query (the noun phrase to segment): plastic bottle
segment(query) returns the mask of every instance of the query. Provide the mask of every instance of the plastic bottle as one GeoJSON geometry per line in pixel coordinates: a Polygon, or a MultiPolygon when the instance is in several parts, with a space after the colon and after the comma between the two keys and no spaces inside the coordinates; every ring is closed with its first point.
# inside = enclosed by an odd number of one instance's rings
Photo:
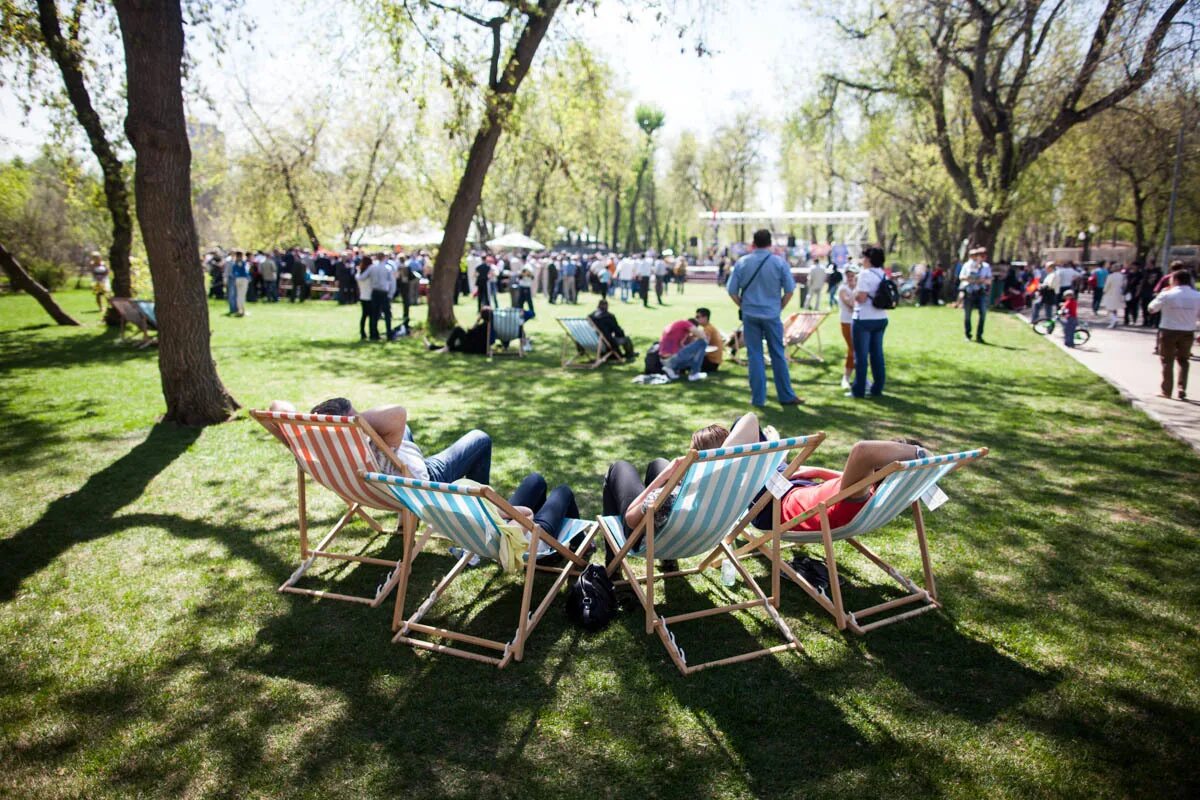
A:
{"type": "Polygon", "coordinates": [[[735,585],[737,581],[737,571],[731,559],[727,558],[723,562],[721,570],[721,581],[724,586],[731,587],[735,585]]]}

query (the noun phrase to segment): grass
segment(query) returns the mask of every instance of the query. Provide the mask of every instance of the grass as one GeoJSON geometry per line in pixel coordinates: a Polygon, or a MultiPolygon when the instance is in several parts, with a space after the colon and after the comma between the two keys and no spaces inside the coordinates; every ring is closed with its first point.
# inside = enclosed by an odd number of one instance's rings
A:
{"type": "MultiPolygon", "coordinates": [[[[851,401],[837,387],[842,346],[834,325],[824,328],[828,367],[794,367],[791,377],[809,405],[765,414],[785,435],[825,429],[831,437],[814,462],[835,467],[859,437],[919,436],[936,451],[988,445],[991,457],[944,482],[952,501],[927,517],[944,610],[857,638],[844,634],[795,587],[785,586],[782,609],[804,651],[681,677],[634,613],[594,636],[569,625],[558,601],[531,640],[524,662],[503,671],[389,644],[389,607],[374,610],[274,593],[297,563],[294,472],[284,451],[247,417],[199,432],[155,424],[162,410],[154,352],[131,350],[99,327],[88,293],[60,296],[88,325],[79,329],[50,328],[28,297],[0,299],[0,797],[520,797],[648,795],[672,798],[779,796],[1195,796],[1200,787],[1191,765],[1200,737],[1197,456],[1119,399],[1114,391],[1012,318],[989,317],[989,347],[961,343],[959,317],[951,309],[902,309],[887,332],[889,396],[880,401],[851,401]]],[[[692,429],[748,410],[744,370],[735,367],[703,384],[638,387],[633,365],[569,374],[558,368],[557,308],[538,305],[535,354],[523,361],[429,354],[413,341],[378,346],[357,343],[357,309],[283,303],[232,320],[213,304],[213,352],[226,385],[247,409],[281,396],[304,406],[338,393],[363,406],[400,401],[410,408],[419,442],[432,451],[474,426],[495,438],[493,485],[507,491],[532,467],[576,489],[584,515],[599,513],[601,477],[609,461],[680,454],[692,429]]],[[[490,570],[471,571],[433,617],[495,638],[509,636],[519,598],[517,583],[490,570]]],[[[775,635],[754,614],[681,624],[679,638],[693,660],[724,655],[775,635]]],[[[665,309],[614,308],[639,345],[703,300],[726,327],[734,316],[714,289],[691,285],[665,309]]],[[[865,605],[893,596],[879,576],[848,556],[849,604],[865,605]]],[[[726,595],[715,575],[666,588],[673,613],[726,595]]],[[[899,523],[873,539],[902,569],[920,574],[915,545],[899,523]]],[[[424,594],[450,562],[441,544],[417,561],[412,598],[424,594]]],[[[379,574],[371,569],[328,568],[325,575],[351,591],[372,591],[379,574]]],[[[336,503],[313,491],[314,514],[326,526],[335,519],[336,503]]],[[[395,552],[397,542],[372,542],[371,549],[395,552]]]]}

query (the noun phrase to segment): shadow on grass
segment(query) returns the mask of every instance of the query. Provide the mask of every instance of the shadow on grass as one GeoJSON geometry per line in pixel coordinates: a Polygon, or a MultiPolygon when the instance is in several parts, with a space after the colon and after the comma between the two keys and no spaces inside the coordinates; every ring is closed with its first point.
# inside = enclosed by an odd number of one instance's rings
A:
{"type": "Polygon", "coordinates": [[[128,521],[115,519],[118,512],[138,499],[152,480],[199,438],[202,429],[160,424],[151,428],[148,436],[125,455],[90,477],[79,490],[55,499],[39,519],[14,535],[0,541],[0,601],[11,600],[25,579],[39,571],[72,546],[99,538],[128,527],[128,521]]]}

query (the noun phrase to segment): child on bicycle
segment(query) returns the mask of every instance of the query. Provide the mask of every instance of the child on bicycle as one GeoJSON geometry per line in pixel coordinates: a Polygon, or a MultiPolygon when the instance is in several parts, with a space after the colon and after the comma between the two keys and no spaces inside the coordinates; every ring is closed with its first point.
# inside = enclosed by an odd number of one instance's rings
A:
{"type": "Polygon", "coordinates": [[[1059,309],[1059,313],[1063,323],[1064,341],[1066,347],[1075,348],[1074,338],[1078,321],[1078,306],[1074,291],[1069,289],[1064,292],[1064,297],[1059,309]]]}

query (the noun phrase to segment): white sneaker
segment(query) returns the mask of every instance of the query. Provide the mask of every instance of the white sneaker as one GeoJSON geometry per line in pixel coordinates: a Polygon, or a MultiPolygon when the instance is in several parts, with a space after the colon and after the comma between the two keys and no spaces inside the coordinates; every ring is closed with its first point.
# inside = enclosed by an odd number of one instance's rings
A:
{"type": "Polygon", "coordinates": [[[841,389],[847,390],[851,388],[851,383],[849,375],[843,375],[841,382],[841,389]]]}
{"type": "Polygon", "coordinates": [[[695,382],[707,379],[707,373],[700,371],[698,372],[694,372],[689,374],[688,379],[689,382],[695,382]]]}
{"type": "Polygon", "coordinates": [[[666,375],[670,381],[678,380],[679,376],[678,372],[667,366],[663,366],[663,371],[666,375]]]}

